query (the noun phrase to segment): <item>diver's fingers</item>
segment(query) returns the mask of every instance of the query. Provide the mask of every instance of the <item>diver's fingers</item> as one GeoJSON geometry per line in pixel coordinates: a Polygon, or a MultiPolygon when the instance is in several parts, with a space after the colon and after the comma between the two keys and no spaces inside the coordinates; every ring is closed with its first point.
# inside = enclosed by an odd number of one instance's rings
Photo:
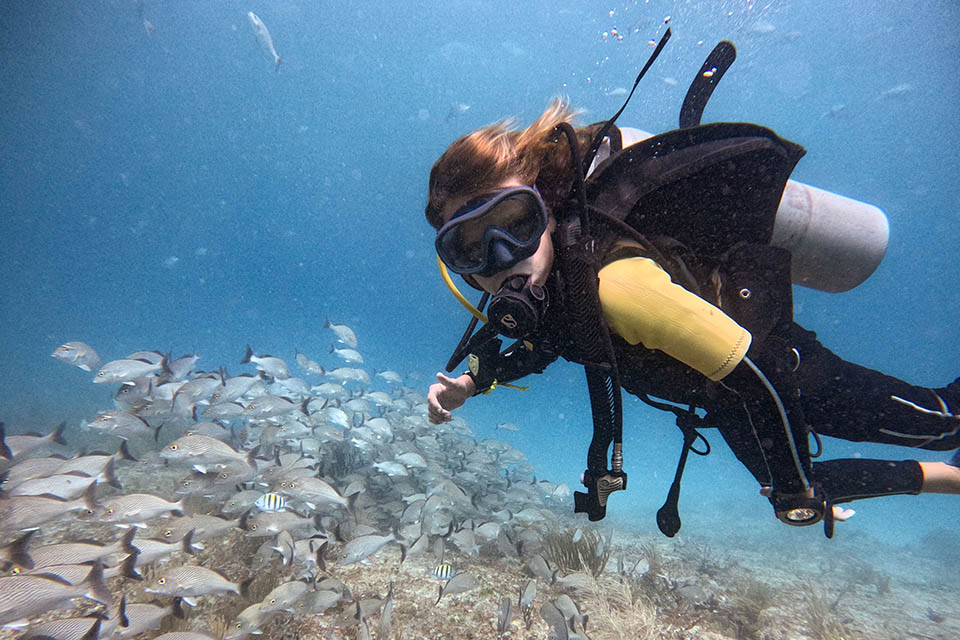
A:
{"type": "Polygon", "coordinates": [[[837,506],[833,506],[833,516],[834,520],[842,522],[847,520],[855,514],[855,510],[851,509],[847,509],[837,506]]]}

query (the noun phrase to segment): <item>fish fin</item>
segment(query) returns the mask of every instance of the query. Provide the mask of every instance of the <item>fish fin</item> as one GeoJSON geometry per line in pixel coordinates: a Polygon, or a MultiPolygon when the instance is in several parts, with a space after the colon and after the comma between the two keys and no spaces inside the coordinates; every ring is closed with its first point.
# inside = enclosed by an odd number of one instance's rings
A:
{"type": "Polygon", "coordinates": [[[256,577],[256,573],[255,575],[239,583],[239,593],[243,598],[247,598],[249,594],[249,588],[252,583],[256,577]]]}
{"type": "Polygon", "coordinates": [[[118,621],[119,626],[124,628],[129,627],[129,619],[126,613],[126,593],[121,598],[115,617],[118,621]]]}
{"type": "Polygon", "coordinates": [[[97,561],[93,563],[93,567],[90,573],[84,581],[88,586],[88,590],[83,596],[101,603],[109,607],[113,601],[113,597],[104,580],[104,570],[102,562],[97,561]]]}
{"type": "Polygon", "coordinates": [[[100,507],[96,501],[96,492],[97,482],[95,481],[89,485],[82,495],[82,499],[86,509],[92,513],[100,507]]]}
{"type": "Polygon", "coordinates": [[[434,606],[438,605],[443,595],[443,586],[439,584],[438,589],[438,598],[434,606]]]}
{"type": "Polygon", "coordinates": [[[251,347],[247,344],[245,354],[242,360],[241,359],[241,364],[245,364],[249,363],[251,358],[253,354],[251,347]]]}
{"type": "Polygon", "coordinates": [[[206,474],[208,470],[206,466],[204,465],[196,464],[192,466],[193,470],[205,475],[206,474]]]}
{"type": "Polygon", "coordinates": [[[190,597],[181,597],[180,599],[183,604],[186,604],[191,607],[195,607],[197,605],[197,601],[194,599],[190,597]]]}
{"type": "Polygon", "coordinates": [[[66,442],[63,437],[63,433],[66,427],[66,422],[62,421],[46,438],[52,442],[65,446],[66,442]]]}
{"type": "MultiPolygon", "coordinates": [[[[123,562],[121,572],[124,576],[138,581],[143,580],[142,574],[137,570],[136,566],[137,558],[139,554],[139,550],[135,548],[136,553],[128,553],[127,557],[123,562]]],[[[133,531],[137,531],[134,528],[133,531]]]]}
{"type": "Polygon", "coordinates": [[[11,543],[8,547],[8,553],[9,559],[14,565],[29,569],[34,569],[34,563],[28,551],[28,548],[31,537],[39,530],[35,528],[29,531],[11,543]]]}
{"type": "Polygon", "coordinates": [[[11,460],[13,456],[12,452],[9,448],[5,441],[5,430],[4,423],[0,421],[0,457],[5,458],[3,459],[11,460]]]}
{"type": "Polygon", "coordinates": [[[185,613],[182,607],[183,598],[179,597],[175,597],[172,604],[172,612],[175,617],[179,619],[185,619],[185,613]]]}
{"type": "Polygon", "coordinates": [[[190,555],[195,555],[197,549],[202,549],[202,546],[198,547],[193,543],[192,539],[196,529],[191,529],[184,537],[181,542],[182,542],[182,551],[190,555]]]}
{"type": "Polygon", "coordinates": [[[122,486],[115,474],[115,459],[111,456],[105,465],[103,474],[107,483],[111,486],[118,489],[122,489],[122,486]]]}

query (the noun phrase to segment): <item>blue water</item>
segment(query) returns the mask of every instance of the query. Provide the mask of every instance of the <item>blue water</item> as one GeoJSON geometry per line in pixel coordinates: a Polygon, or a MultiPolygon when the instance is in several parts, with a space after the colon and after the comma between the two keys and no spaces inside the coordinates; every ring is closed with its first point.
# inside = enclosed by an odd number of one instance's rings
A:
{"type": "MultiPolygon", "coordinates": [[[[202,355],[201,366],[240,372],[244,345],[294,361],[295,349],[333,367],[327,318],[353,327],[370,370],[394,369],[425,391],[468,320],[436,275],[431,230],[422,215],[429,166],[456,136],[508,115],[528,124],[556,94],[568,95],[590,121],[610,116],[623,100],[606,94],[631,83],[669,17],[674,36],[619,123],[657,132],[673,128],[687,84],[710,49],[720,39],[734,40],[740,55],[708,106],[704,120],[758,121],[808,148],[795,179],[875,204],[889,215],[892,236],[884,263],[864,285],[839,296],[797,289],[797,319],[842,356],[917,383],[942,386],[960,374],[958,268],[960,133],[957,123],[960,11],[955,2],[593,2],[511,2],[171,2],[6,0],[0,6],[0,416],[11,432],[47,431],[62,419],[73,427],[111,404],[111,389],[92,386],[89,375],[49,358],[66,341],[85,340],[108,362],[141,348],[202,355]],[[268,24],[283,62],[278,72],[258,47],[246,20],[251,9],[268,24]],[[467,112],[447,118],[453,103],[471,105],[467,112]]],[[[575,486],[591,431],[581,369],[557,363],[525,393],[505,390],[471,402],[461,411],[479,437],[500,437],[526,452],[542,477],[575,486]],[[493,430],[505,420],[522,426],[517,434],[493,430]]],[[[651,529],[673,472],[681,437],[666,417],[627,399],[627,452],[630,492],[613,498],[613,520],[651,529]]],[[[714,436],[715,455],[690,462],[681,505],[686,528],[733,528],[771,517],[752,480],[714,436]]],[[[924,496],[862,502],[848,529],[910,542],[932,528],[957,526],[957,497],[924,496]]],[[[915,451],[827,442],[827,456],[915,457],[915,451]]],[[[816,537],[780,526],[771,535],[816,537]]]]}

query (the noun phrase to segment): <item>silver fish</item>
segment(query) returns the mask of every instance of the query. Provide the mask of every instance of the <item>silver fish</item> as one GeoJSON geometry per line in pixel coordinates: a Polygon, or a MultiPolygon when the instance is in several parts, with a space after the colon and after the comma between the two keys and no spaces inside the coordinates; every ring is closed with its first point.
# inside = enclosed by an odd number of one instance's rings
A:
{"type": "Polygon", "coordinates": [[[19,638],[23,640],[37,639],[54,640],[95,640],[101,637],[107,638],[111,636],[117,625],[116,621],[103,619],[96,617],[74,617],[57,619],[30,625],[19,638]]]}
{"type": "Polygon", "coordinates": [[[224,640],[242,640],[253,634],[260,634],[261,627],[273,617],[273,614],[265,615],[261,612],[261,603],[256,603],[249,606],[239,613],[236,619],[232,625],[228,627],[229,633],[224,636],[224,640]]]}
{"type": "Polygon", "coordinates": [[[327,372],[328,378],[343,383],[352,381],[361,383],[366,385],[370,384],[370,378],[368,373],[364,369],[345,367],[340,367],[327,372]]]}
{"type": "Polygon", "coordinates": [[[253,12],[249,11],[247,15],[256,38],[264,53],[270,57],[273,61],[277,70],[282,62],[282,58],[276,52],[272,38],[268,29],[261,19],[253,12]]]}
{"type": "Polygon", "coordinates": [[[316,523],[313,518],[304,518],[290,512],[265,512],[253,516],[241,518],[241,526],[245,528],[249,537],[260,537],[278,535],[281,531],[309,527],[315,527],[316,523]]]}
{"type": "Polygon", "coordinates": [[[73,585],[61,579],[41,576],[23,575],[0,578],[0,624],[6,624],[18,620],[31,617],[45,611],[72,606],[71,598],[82,597],[104,604],[111,602],[111,596],[104,583],[102,565],[96,564],[87,579],[79,584],[73,585]]]}
{"type": "Polygon", "coordinates": [[[25,496],[11,497],[0,495],[0,531],[11,532],[31,528],[60,517],[70,512],[80,510],[92,513],[97,507],[94,496],[96,487],[95,482],[86,491],[82,497],[72,501],[65,501],[37,496],[25,496]]]}
{"type": "Polygon", "coordinates": [[[403,379],[401,375],[394,371],[390,370],[386,370],[377,373],[376,375],[382,378],[388,382],[397,384],[402,383],[403,379]]]}
{"type": "Polygon", "coordinates": [[[246,374],[227,378],[221,387],[214,390],[210,397],[210,402],[213,404],[232,402],[245,395],[258,385],[262,385],[262,383],[258,378],[246,374]]]}
{"type": "Polygon", "coordinates": [[[228,444],[218,439],[198,434],[181,437],[163,448],[160,452],[160,457],[171,463],[184,464],[191,464],[199,471],[206,472],[208,466],[220,464],[225,465],[244,462],[256,469],[256,464],[251,453],[243,453],[235,449],[228,444]]]}
{"type": "Polygon", "coordinates": [[[252,362],[256,365],[258,370],[276,379],[285,379],[290,377],[289,368],[283,359],[268,355],[255,356],[249,344],[240,364],[252,362]]]}
{"type": "Polygon", "coordinates": [[[348,363],[363,363],[364,361],[363,357],[360,353],[353,349],[347,348],[338,349],[332,346],[329,352],[334,354],[341,359],[348,363]]]}
{"type": "Polygon", "coordinates": [[[232,592],[239,595],[241,591],[240,585],[229,580],[221,573],[204,567],[192,565],[186,565],[180,567],[163,569],[156,572],[157,577],[151,585],[143,590],[149,593],[186,598],[211,594],[232,592]]]}
{"type": "Polygon", "coordinates": [[[168,363],[167,369],[170,381],[180,381],[186,379],[194,369],[196,364],[199,360],[200,356],[196,354],[184,356],[168,363]]]}
{"type": "Polygon", "coordinates": [[[90,372],[100,367],[100,358],[92,347],[82,342],[75,341],[73,342],[68,342],[60,346],[51,354],[53,358],[84,370],[90,372]]]}
{"type": "Polygon", "coordinates": [[[497,632],[499,636],[504,635],[510,627],[513,615],[512,604],[512,598],[504,596],[501,600],[498,612],[497,632]]]}
{"type": "Polygon", "coordinates": [[[519,600],[519,605],[521,609],[525,609],[531,606],[536,596],[536,582],[533,580],[529,580],[522,591],[519,600]]]}
{"type": "MultiPolygon", "coordinates": [[[[159,627],[163,619],[173,614],[183,618],[178,599],[173,604],[163,607],[154,604],[140,603],[132,603],[125,606],[124,613],[128,626],[116,629],[113,638],[128,638],[137,636],[144,632],[154,630],[159,627]]],[[[113,619],[120,616],[112,616],[113,619]]]]}
{"type": "Polygon", "coordinates": [[[193,532],[192,540],[196,542],[225,534],[233,529],[240,528],[241,519],[237,518],[232,520],[204,514],[196,514],[192,516],[177,518],[165,521],[163,525],[154,531],[161,538],[168,541],[178,541],[183,539],[188,533],[193,532]]]}
{"type": "Polygon", "coordinates": [[[183,499],[177,502],[171,502],[151,494],[129,494],[111,498],[103,502],[96,514],[98,521],[104,523],[111,523],[119,525],[130,524],[145,526],[145,522],[156,517],[169,514],[184,515],[183,499]]]}
{"type": "Polygon", "coordinates": [[[68,542],[46,545],[34,548],[30,551],[30,555],[34,569],[42,569],[49,566],[72,563],[77,564],[99,561],[106,566],[114,566],[119,562],[121,555],[127,553],[127,548],[136,530],[127,533],[118,540],[109,545],[81,542],[68,542]]]}
{"type": "Polygon", "coordinates": [[[86,476],[78,473],[70,473],[72,474],[54,475],[43,478],[37,478],[26,481],[9,491],[9,496],[36,496],[48,494],[61,499],[68,500],[74,499],[83,494],[90,485],[97,482],[98,478],[86,476]]]}
{"type": "Polygon", "coordinates": [[[135,359],[120,359],[109,362],[100,369],[92,382],[100,384],[117,384],[143,377],[161,370],[165,364],[165,359],[158,363],[135,359]]]}
{"type": "Polygon", "coordinates": [[[150,438],[156,440],[159,435],[160,427],[152,428],[143,418],[121,410],[109,410],[99,414],[95,419],[86,424],[86,429],[102,435],[110,435],[125,439],[135,437],[150,438]]]}
{"type": "Polygon", "coordinates": [[[479,585],[475,576],[468,572],[463,572],[457,574],[451,579],[444,586],[440,587],[438,599],[435,605],[438,604],[444,595],[453,595],[466,592],[475,588],[479,585]]]}
{"type": "Polygon", "coordinates": [[[281,584],[268,593],[261,602],[261,614],[268,614],[283,611],[293,613],[295,604],[305,596],[309,588],[306,583],[298,581],[292,581],[281,584]]]}
{"type": "Polygon", "coordinates": [[[244,413],[244,417],[255,418],[263,418],[280,416],[288,413],[302,409],[301,405],[281,396],[267,394],[258,397],[252,400],[245,406],[244,413]]]}
{"type": "MultiPolygon", "coordinates": [[[[193,532],[192,530],[180,540],[172,543],[166,540],[152,538],[133,540],[129,543],[130,552],[134,557],[133,563],[134,567],[144,566],[160,560],[165,559],[175,552],[182,552],[189,555],[195,555],[197,551],[203,549],[202,545],[195,544],[193,540],[193,532]]],[[[131,529],[131,532],[136,532],[136,529],[131,529]]]]}
{"type": "Polygon", "coordinates": [[[500,430],[515,432],[519,431],[519,426],[514,423],[510,422],[504,422],[496,425],[495,429],[500,430]]]}
{"type": "Polygon", "coordinates": [[[297,363],[303,370],[310,374],[321,375],[325,375],[325,369],[321,365],[310,359],[301,352],[297,351],[296,356],[297,363]]]}
{"type": "Polygon", "coordinates": [[[305,595],[297,605],[296,609],[298,613],[318,615],[338,604],[342,598],[342,594],[338,591],[326,589],[319,589],[316,591],[305,595]]]}
{"type": "Polygon", "coordinates": [[[328,328],[334,331],[337,336],[339,341],[347,345],[352,348],[356,349],[358,345],[358,342],[354,332],[349,326],[342,324],[336,324],[332,323],[328,320],[326,320],[323,328],[328,328]]]}
{"type": "Polygon", "coordinates": [[[63,422],[50,433],[44,436],[35,434],[13,435],[6,435],[4,425],[0,421],[0,456],[7,459],[18,460],[35,451],[52,444],[66,444],[62,436],[67,424],[63,422]]]}
{"type": "Polygon", "coordinates": [[[388,544],[398,540],[392,532],[391,534],[385,536],[375,535],[367,535],[352,539],[343,548],[343,555],[336,567],[344,566],[361,561],[374,554],[388,544]]]}

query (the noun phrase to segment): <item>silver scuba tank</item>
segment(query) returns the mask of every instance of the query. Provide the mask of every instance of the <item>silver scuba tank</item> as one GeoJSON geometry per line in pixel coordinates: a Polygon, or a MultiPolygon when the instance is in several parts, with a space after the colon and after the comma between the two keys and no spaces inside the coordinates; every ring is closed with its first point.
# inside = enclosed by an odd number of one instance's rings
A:
{"type": "MultiPolygon", "coordinates": [[[[833,293],[847,291],[861,284],[875,271],[885,254],[889,237],[889,225],[885,213],[875,206],[793,180],[788,180],[777,211],[771,244],[789,250],[792,256],[791,267],[793,284],[833,293]]],[[[622,143],[625,147],[654,135],[632,127],[621,127],[622,143]]],[[[591,169],[610,152],[606,144],[606,153],[599,152],[591,169]]]]}

